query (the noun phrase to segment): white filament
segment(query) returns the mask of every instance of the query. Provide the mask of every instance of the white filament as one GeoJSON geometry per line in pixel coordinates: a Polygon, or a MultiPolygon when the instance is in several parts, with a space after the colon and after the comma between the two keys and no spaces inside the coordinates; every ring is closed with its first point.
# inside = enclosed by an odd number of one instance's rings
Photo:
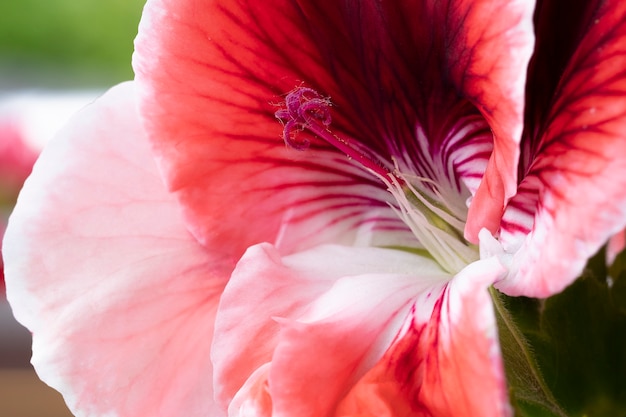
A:
{"type": "Polygon", "coordinates": [[[477,247],[465,241],[462,237],[464,222],[461,216],[457,216],[450,203],[437,188],[433,188],[434,191],[416,185],[416,179],[422,184],[432,182],[428,180],[414,178],[412,183],[407,176],[398,173],[388,177],[377,175],[385,184],[397,203],[399,207],[392,207],[430,254],[443,269],[452,274],[456,274],[471,262],[480,258],[477,247]],[[407,196],[407,191],[421,203],[431,213],[426,213],[409,200],[407,196]],[[430,194],[436,200],[441,202],[448,211],[431,203],[425,196],[430,194]],[[436,224],[436,220],[443,221],[447,227],[443,227],[436,224]],[[399,177],[405,184],[400,184],[399,177]]]}

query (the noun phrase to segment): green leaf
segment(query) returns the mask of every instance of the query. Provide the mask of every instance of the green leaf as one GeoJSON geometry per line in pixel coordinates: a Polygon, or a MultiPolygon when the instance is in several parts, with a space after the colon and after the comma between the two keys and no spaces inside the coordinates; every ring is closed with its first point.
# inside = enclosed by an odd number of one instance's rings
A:
{"type": "Polygon", "coordinates": [[[539,319],[540,301],[520,297],[516,298],[508,297],[492,289],[492,296],[496,313],[501,347],[509,389],[509,395],[517,417],[566,417],[565,412],[557,402],[546,383],[538,366],[533,349],[525,333],[532,331],[539,319]]]}
{"type": "Polygon", "coordinates": [[[621,254],[610,268],[606,267],[605,252],[601,252],[591,259],[581,277],[563,292],[545,300],[507,297],[493,290],[494,303],[498,312],[500,336],[512,401],[519,416],[626,417],[626,253],[621,254]]]}

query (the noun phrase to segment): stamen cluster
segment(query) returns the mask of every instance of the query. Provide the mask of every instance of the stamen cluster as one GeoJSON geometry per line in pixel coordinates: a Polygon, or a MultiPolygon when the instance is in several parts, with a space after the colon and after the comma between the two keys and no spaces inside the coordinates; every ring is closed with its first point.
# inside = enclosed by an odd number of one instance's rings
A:
{"type": "Polygon", "coordinates": [[[310,142],[308,138],[298,139],[298,132],[307,131],[344,153],[351,159],[360,164],[383,182],[395,200],[394,209],[412,231],[429,255],[439,263],[443,269],[451,273],[455,273],[477,258],[477,249],[464,240],[462,233],[464,222],[461,215],[453,214],[439,190],[442,185],[435,180],[415,177],[415,181],[410,181],[411,176],[400,173],[398,166],[392,172],[358,141],[346,135],[338,136],[329,129],[332,121],[330,110],[331,100],[310,88],[299,86],[285,96],[285,107],[275,112],[275,116],[284,125],[283,138],[287,146],[303,151],[309,148],[310,142]]]}

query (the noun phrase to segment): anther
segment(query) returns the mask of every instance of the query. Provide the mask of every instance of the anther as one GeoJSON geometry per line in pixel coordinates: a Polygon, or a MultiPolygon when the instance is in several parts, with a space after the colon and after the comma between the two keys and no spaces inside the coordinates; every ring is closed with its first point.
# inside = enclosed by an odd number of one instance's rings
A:
{"type": "Polygon", "coordinates": [[[297,140],[298,132],[307,130],[344,153],[350,158],[358,162],[366,168],[383,177],[389,179],[394,176],[386,168],[359,149],[358,142],[348,137],[339,137],[331,132],[329,128],[332,121],[330,110],[331,102],[328,97],[324,97],[311,88],[303,87],[298,87],[288,93],[285,99],[286,107],[275,112],[275,117],[280,120],[284,127],[283,136],[286,145],[297,150],[306,150],[311,145],[307,139],[297,140]]]}

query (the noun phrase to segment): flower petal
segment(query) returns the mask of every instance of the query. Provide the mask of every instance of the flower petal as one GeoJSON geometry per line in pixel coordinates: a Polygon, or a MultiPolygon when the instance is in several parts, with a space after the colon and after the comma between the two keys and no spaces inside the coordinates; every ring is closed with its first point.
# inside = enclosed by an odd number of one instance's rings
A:
{"type": "Polygon", "coordinates": [[[134,85],[126,84],[114,88],[94,104],[78,114],[46,148],[25,185],[9,223],[4,242],[5,269],[8,297],[17,319],[33,332],[33,364],[42,379],[63,393],[70,408],[77,415],[114,415],[120,417],[185,415],[190,416],[221,415],[212,400],[212,369],[209,352],[218,297],[227,278],[215,257],[208,254],[186,230],[173,196],[166,191],[155,165],[136,110],[134,85]]]}
{"type": "Polygon", "coordinates": [[[314,46],[303,32],[309,24],[293,3],[277,0],[268,3],[200,1],[169,2],[153,0],[146,7],[138,38],[134,64],[143,96],[142,111],[148,121],[147,127],[171,189],[177,192],[182,202],[193,233],[207,246],[215,245],[232,253],[233,266],[248,246],[266,241],[279,245],[283,250],[292,252],[324,242],[372,244],[373,232],[380,228],[392,234],[399,230],[401,237],[376,243],[385,244],[414,241],[410,233],[388,205],[389,195],[377,179],[328,146],[312,145],[305,153],[288,148],[281,137],[282,127],[273,115],[286,93],[302,83],[306,74],[317,71],[327,78],[327,73],[316,61],[319,52],[311,50],[314,46]],[[286,56],[287,49],[295,55],[286,56]]]}
{"type": "MultiPolygon", "coordinates": [[[[138,38],[134,66],[142,93],[142,111],[170,188],[179,195],[192,231],[207,246],[219,241],[233,252],[233,263],[249,245],[268,240],[293,253],[325,242],[348,243],[364,224],[376,232],[408,231],[387,207],[389,197],[380,181],[320,138],[299,131],[311,145],[305,153],[286,148],[274,114],[287,92],[303,85],[331,98],[332,123],[328,129],[340,139],[352,138],[363,152],[391,172],[396,161],[405,174],[437,180],[436,175],[448,175],[458,188],[466,175],[474,180],[482,176],[492,137],[484,118],[489,119],[500,138],[497,158],[505,158],[511,171],[521,124],[523,77],[532,42],[532,2],[464,1],[436,2],[324,2],[279,0],[226,2],[189,0],[176,2],[153,0],[147,3],[138,38]],[[477,145],[473,162],[458,148],[477,145]],[[231,227],[235,222],[245,218],[247,228],[231,227]],[[497,23],[483,16],[497,14],[497,23]],[[418,138],[423,135],[428,141],[425,147],[418,138]]],[[[515,176],[499,166],[508,194],[515,176]]]]}
{"type": "Polygon", "coordinates": [[[565,69],[546,123],[531,143],[531,159],[518,196],[512,200],[504,218],[501,238],[508,252],[517,252],[513,260],[511,277],[499,283],[497,288],[510,295],[524,295],[534,297],[546,297],[559,292],[581,273],[586,262],[610,237],[626,226],[626,143],[623,136],[626,129],[626,62],[626,4],[616,0],[592,3],[581,41],[565,69]]]}
{"type": "Polygon", "coordinates": [[[228,417],[272,417],[272,399],[269,390],[268,377],[269,373],[270,363],[266,363],[260,367],[251,375],[243,386],[237,393],[229,405],[228,410],[228,417]]]}
{"type": "MultiPolygon", "coordinates": [[[[215,368],[216,398],[225,409],[236,393],[249,376],[259,367],[270,360],[277,341],[279,326],[274,320],[275,316],[287,317],[300,311],[332,285],[335,274],[326,272],[324,275],[299,268],[295,271],[285,265],[276,249],[267,243],[249,248],[238,264],[222,296],[216,321],[215,334],[212,350],[212,356],[215,368]]],[[[343,267],[332,260],[337,258],[329,258],[331,265],[330,270],[343,267]]]]}
{"type": "MultiPolygon", "coordinates": [[[[494,312],[487,288],[492,282],[504,274],[505,270],[495,256],[472,264],[458,274],[433,301],[432,315],[410,314],[401,333],[378,364],[352,389],[338,409],[337,416],[373,417],[384,416],[474,416],[495,417],[512,416],[512,411],[507,398],[507,390],[502,361],[500,354],[494,312]]],[[[418,301],[415,305],[413,314],[420,305],[418,301]]]]}
{"type": "MultiPolygon", "coordinates": [[[[402,319],[408,311],[408,305],[420,291],[440,289],[448,277],[434,262],[406,252],[376,248],[354,248],[338,246],[323,246],[281,258],[270,245],[260,245],[249,250],[239,263],[222,297],[216,322],[216,334],[213,351],[219,400],[227,405],[242,386],[261,387],[268,382],[275,415],[326,415],[349,387],[376,362],[399,329],[402,319]],[[269,381],[252,380],[248,377],[270,362],[269,381]]],[[[237,403],[252,408],[253,400],[243,400],[238,393],[237,403]]],[[[266,397],[260,394],[256,408],[265,409],[266,397]]]]}
{"type": "MultiPolygon", "coordinates": [[[[292,319],[279,321],[281,328],[278,345],[273,357],[269,381],[276,416],[289,416],[293,415],[313,417],[329,414],[351,386],[373,366],[382,356],[399,330],[415,298],[419,295],[420,309],[428,311],[428,298],[434,298],[449,277],[428,261],[417,258],[413,263],[414,267],[401,274],[397,270],[392,273],[372,271],[362,275],[345,277],[337,281],[331,289],[312,303],[302,316],[292,319]]],[[[377,256],[388,261],[383,254],[372,251],[370,257],[377,256]]]]}
{"type": "Polygon", "coordinates": [[[475,104],[487,120],[494,136],[494,149],[480,186],[470,205],[465,234],[470,241],[477,243],[479,231],[484,227],[493,233],[497,231],[505,202],[515,193],[517,182],[517,163],[519,156],[519,143],[523,130],[524,100],[527,66],[533,51],[534,44],[533,23],[534,1],[517,0],[504,2],[492,1],[457,1],[460,12],[456,14],[463,20],[460,24],[464,29],[459,35],[463,41],[452,43],[451,56],[460,58],[453,76],[471,102],[475,104]],[[485,19],[493,15],[496,19],[485,19]],[[471,53],[467,52],[469,46],[471,53]]]}

